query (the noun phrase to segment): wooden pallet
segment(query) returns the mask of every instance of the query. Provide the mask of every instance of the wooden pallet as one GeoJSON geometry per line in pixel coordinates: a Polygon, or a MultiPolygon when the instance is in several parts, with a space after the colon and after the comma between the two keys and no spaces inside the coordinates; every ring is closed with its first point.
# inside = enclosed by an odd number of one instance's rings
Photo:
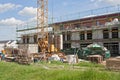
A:
{"type": "Polygon", "coordinates": [[[92,61],[90,62],[101,63],[103,61],[103,57],[100,55],[89,55],[88,57],[87,55],[87,60],[92,61]]]}

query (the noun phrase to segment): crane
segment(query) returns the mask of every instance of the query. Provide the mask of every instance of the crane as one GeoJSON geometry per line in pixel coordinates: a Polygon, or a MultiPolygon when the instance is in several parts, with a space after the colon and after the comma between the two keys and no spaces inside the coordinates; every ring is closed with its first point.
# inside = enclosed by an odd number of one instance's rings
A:
{"type": "Polygon", "coordinates": [[[47,32],[48,26],[48,0],[37,0],[37,26],[38,30],[37,28],[38,32],[38,45],[40,48],[42,53],[44,53],[48,51],[48,30],[47,32]],[[46,32],[45,30],[46,27],[46,32]]]}
{"type": "Polygon", "coordinates": [[[54,43],[50,43],[48,39],[49,35],[48,37],[48,0],[37,0],[37,26],[38,30],[37,28],[38,32],[38,45],[40,48],[41,52],[45,54],[45,52],[51,52],[49,53],[53,52],[57,52],[59,50],[55,47],[54,43]]]}

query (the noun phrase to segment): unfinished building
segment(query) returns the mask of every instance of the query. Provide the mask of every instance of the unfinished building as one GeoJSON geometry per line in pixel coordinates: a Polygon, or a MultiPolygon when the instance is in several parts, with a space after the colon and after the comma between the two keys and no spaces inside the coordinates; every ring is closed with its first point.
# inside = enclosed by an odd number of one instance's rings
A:
{"type": "MultiPolygon", "coordinates": [[[[97,15],[88,15],[85,17],[82,16],[81,18],[70,20],[55,22],[51,24],[49,24],[49,44],[52,43],[54,43],[55,47],[59,49],[76,48],[81,48],[85,47],[90,44],[93,43],[98,43],[98,44],[106,47],[110,52],[112,56],[120,55],[120,21],[120,13],[119,11],[120,6],[118,6],[119,8],[117,8],[118,10],[114,12],[107,12],[97,15]]],[[[40,50],[37,43],[37,32],[33,31],[33,30],[36,30],[35,26],[34,28],[31,28],[17,29],[17,33],[23,33],[17,38],[21,38],[19,40],[19,47],[26,49],[31,53],[36,53],[40,52],[40,50]],[[34,32],[32,34],[32,31],[34,32]]],[[[93,9],[91,13],[93,14],[93,9]]],[[[109,10],[108,7],[107,10],[109,10]]]]}

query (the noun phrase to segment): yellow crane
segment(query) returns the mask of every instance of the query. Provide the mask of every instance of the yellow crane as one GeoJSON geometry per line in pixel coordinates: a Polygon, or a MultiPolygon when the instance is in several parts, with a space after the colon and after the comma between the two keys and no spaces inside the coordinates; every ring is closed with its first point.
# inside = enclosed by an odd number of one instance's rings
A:
{"type": "Polygon", "coordinates": [[[57,47],[56,49],[53,43],[49,44],[48,40],[49,42],[48,37],[49,37],[48,34],[48,0],[37,0],[37,26],[38,30],[37,28],[38,32],[38,44],[40,48],[42,53],[49,52],[56,52],[57,51],[57,47]]]}
{"type": "Polygon", "coordinates": [[[37,0],[37,26],[38,30],[37,28],[38,32],[38,44],[40,48],[42,53],[46,53],[44,52],[48,51],[48,30],[47,32],[48,26],[48,0],[37,0]],[[45,30],[46,27],[46,32],[45,30]]]}

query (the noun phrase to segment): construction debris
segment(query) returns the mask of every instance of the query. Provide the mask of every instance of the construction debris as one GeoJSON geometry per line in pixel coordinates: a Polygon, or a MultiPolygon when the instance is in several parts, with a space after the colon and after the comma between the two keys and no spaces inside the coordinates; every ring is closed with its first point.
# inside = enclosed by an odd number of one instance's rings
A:
{"type": "Polygon", "coordinates": [[[10,62],[11,62],[15,61],[15,57],[5,57],[5,61],[10,62]]]}
{"type": "Polygon", "coordinates": [[[19,49],[10,47],[6,47],[5,50],[6,53],[5,53],[7,57],[14,57],[18,55],[19,49]]]}
{"type": "Polygon", "coordinates": [[[112,70],[120,70],[120,58],[109,58],[111,59],[107,59],[106,62],[106,68],[112,70]]]}

